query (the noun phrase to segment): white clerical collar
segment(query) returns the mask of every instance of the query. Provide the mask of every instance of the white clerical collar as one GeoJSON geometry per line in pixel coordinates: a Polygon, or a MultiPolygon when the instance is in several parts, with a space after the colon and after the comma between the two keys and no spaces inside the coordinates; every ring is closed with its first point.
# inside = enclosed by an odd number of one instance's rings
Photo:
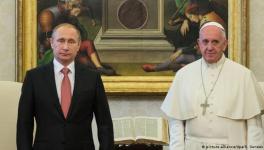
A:
{"type": "MultiPolygon", "coordinates": [[[[54,70],[55,74],[60,73],[60,71],[65,67],[63,65],[54,58],[53,61],[54,66],[54,70]]],[[[76,72],[75,71],[75,62],[73,61],[67,66],[66,66],[70,71],[72,73],[76,72]]]]}
{"type": "Polygon", "coordinates": [[[210,63],[206,62],[204,58],[202,56],[202,62],[205,67],[206,65],[206,68],[216,68],[222,65],[224,62],[226,58],[224,54],[223,54],[221,58],[220,57],[220,61],[219,59],[216,63],[210,63]]]}

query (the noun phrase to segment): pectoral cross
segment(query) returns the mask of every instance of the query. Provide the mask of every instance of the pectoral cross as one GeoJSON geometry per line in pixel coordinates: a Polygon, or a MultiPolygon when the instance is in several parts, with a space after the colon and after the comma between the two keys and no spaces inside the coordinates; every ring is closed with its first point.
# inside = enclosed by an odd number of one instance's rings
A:
{"type": "Polygon", "coordinates": [[[206,109],[206,108],[210,106],[208,103],[207,99],[206,97],[205,103],[203,103],[200,105],[203,109],[202,115],[205,115],[206,109]]]}

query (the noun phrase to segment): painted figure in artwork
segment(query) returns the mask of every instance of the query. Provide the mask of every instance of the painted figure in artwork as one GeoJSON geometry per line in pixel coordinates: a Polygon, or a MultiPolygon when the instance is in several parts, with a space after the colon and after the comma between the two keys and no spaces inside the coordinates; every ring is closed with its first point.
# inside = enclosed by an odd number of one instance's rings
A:
{"type": "Polygon", "coordinates": [[[44,64],[48,62],[53,59],[52,52],[50,45],[50,40],[51,32],[54,26],[61,23],[70,23],[76,26],[80,31],[82,40],[80,50],[77,57],[76,60],[85,64],[89,67],[96,70],[104,75],[116,75],[115,71],[110,65],[102,64],[99,57],[92,40],[88,39],[88,34],[83,25],[79,21],[77,17],[83,13],[87,13],[91,19],[91,23],[94,27],[96,24],[93,14],[92,8],[86,5],[83,5],[82,0],[58,0],[57,5],[45,9],[40,12],[38,17],[39,49],[39,64],[44,64]]]}
{"type": "Polygon", "coordinates": [[[227,10],[224,6],[219,3],[215,1],[205,0],[175,0],[176,7],[177,7],[176,11],[170,18],[168,24],[173,27],[164,30],[167,37],[168,41],[174,45],[175,49],[173,53],[169,58],[169,59],[159,64],[144,64],[142,67],[143,70],[147,72],[151,72],[164,71],[171,70],[175,72],[185,65],[194,61],[201,57],[196,41],[198,37],[198,31],[200,26],[206,22],[214,21],[219,23],[226,27],[227,21],[227,10]]]}

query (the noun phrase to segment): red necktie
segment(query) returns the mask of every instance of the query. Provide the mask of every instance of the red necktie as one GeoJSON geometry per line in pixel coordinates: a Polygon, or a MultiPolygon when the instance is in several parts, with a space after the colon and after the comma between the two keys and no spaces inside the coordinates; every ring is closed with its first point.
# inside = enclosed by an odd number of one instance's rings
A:
{"type": "Polygon", "coordinates": [[[71,86],[70,81],[68,75],[68,74],[70,70],[67,68],[63,68],[61,71],[63,74],[64,75],[61,86],[61,105],[64,116],[66,119],[68,112],[71,101],[71,86]]]}

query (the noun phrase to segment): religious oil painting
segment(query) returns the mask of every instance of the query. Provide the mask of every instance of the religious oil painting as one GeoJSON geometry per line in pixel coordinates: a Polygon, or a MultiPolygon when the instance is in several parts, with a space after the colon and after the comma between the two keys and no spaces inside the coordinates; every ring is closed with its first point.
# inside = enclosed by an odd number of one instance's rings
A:
{"type": "MultiPolygon", "coordinates": [[[[245,25],[239,29],[235,27],[244,20],[243,15],[246,10],[246,4],[241,0],[236,1],[220,0],[29,0],[33,2],[36,7],[28,5],[26,1],[20,1],[19,6],[19,10],[21,13],[19,31],[21,43],[19,47],[26,53],[25,46],[28,43],[22,37],[29,36],[26,33],[29,27],[35,27],[37,36],[27,37],[35,40],[35,56],[35,66],[46,64],[53,60],[53,55],[49,40],[52,34],[52,29],[57,25],[61,23],[69,23],[73,24],[80,30],[81,36],[81,46],[78,54],[76,60],[90,68],[102,74],[103,79],[107,92],[117,93],[121,94],[125,93],[162,93],[166,92],[175,74],[179,69],[201,57],[197,44],[197,40],[199,33],[199,28],[204,22],[215,21],[223,25],[226,29],[228,37],[232,38],[226,53],[228,57],[241,63],[242,56],[240,51],[235,50],[238,46],[243,47],[241,39],[237,40],[232,36],[242,32],[246,29],[245,25]],[[30,14],[35,14],[34,24],[26,24],[25,22],[30,14]],[[240,16],[238,19],[232,16],[240,16]],[[29,13],[27,9],[32,10],[29,13]]],[[[24,64],[26,58],[20,53],[20,66],[24,64]]]]}

